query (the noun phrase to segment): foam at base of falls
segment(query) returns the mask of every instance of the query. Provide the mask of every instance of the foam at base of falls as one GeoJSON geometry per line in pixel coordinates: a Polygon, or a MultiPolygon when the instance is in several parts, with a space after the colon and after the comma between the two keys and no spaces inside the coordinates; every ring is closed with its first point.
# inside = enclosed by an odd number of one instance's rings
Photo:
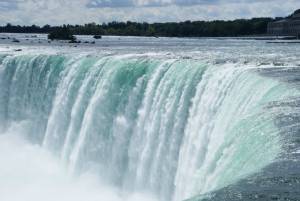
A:
{"type": "Polygon", "coordinates": [[[22,128],[26,127],[26,122],[20,123],[12,126],[5,134],[1,133],[0,138],[0,200],[7,201],[80,201],[153,201],[157,201],[149,195],[140,193],[132,194],[121,194],[116,188],[105,185],[101,183],[101,179],[96,174],[87,172],[79,177],[75,177],[69,174],[64,164],[49,152],[38,145],[34,145],[24,139],[16,132],[22,132],[22,128]]]}

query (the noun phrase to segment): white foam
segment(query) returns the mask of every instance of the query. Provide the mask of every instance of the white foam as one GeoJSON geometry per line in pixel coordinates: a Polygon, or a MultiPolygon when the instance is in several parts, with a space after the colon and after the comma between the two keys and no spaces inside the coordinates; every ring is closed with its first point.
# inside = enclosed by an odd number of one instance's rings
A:
{"type": "Polygon", "coordinates": [[[62,163],[49,153],[37,145],[31,145],[16,134],[10,128],[10,133],[1,135],[0,136],[0,201],[89,201],[154,201],[154,199],[142,194],[128,195],[121,195],[117,189],[105,186],[99,183],[98,178],[91,173],[87,173],[79,177],[75,178],[69,175],[62,163]]]}

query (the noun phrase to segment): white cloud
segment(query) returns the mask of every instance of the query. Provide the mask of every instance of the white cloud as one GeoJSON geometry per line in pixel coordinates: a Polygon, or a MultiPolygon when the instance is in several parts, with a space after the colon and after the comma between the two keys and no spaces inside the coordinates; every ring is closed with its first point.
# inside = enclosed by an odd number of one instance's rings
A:
{"type": "Polygon", "coordinates": [[[7,11],[17,9],[18,1],[16,0],[0,0],[0,11],[7,11]]]}
{"type": "Polygon", "coordinates": [[[88,4],[88,7],[158,7],[163,6],[178,5],[182,6],[201,5],[214,4],[220,2],[220,0],[90,0],[88,4]]]}
{"type": "MultiPolygon", "coordinates": [[[[123,6],[118,6],[114,5],[108,6],[111,0],[105,0],[107,6],[102,7],[98,4],[91,5],[92,0],[21,0],[17,1],[9,0],[0,0],[0,7],[7,2],[14,2],[15,7],[8,7],[4,12],[0,12],[0,23],[3,24],[9,22],[16,24],[37,24],[41,25],[48,24],[60,24],[64,23],[77,24],[81,24],[91,22],[99,23],[113,21],[145,21],[149,22],[168,21],[202,20],[227,19],[273,16],[284,16],[292,13],[295,9],[300,8],[300,0],[286,0],[283,4],[281,0],[250,0],[229,0],[216,0],[213,2],[208,0],[127,0],[123,0],[123,6]],[[185,2],[185,6],[181,5],[185,2]]],[[[121,2],[122,0],[117,1],[121,2]]]]}

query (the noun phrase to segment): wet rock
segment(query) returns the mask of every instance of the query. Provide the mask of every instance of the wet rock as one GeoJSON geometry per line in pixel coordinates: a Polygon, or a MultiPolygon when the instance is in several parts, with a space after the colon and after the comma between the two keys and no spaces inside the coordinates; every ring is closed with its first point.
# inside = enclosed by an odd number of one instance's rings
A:
{"type": "Polygon", "coordinates": [[[92,38],[97,39],[102,39],[102,36],[100,35],[94,35],[94,37],[92,38]]]}
{"type": "Polygon", "coordinates": [[[21,42],[18,40],[19,39],[13,38],[12,42],[17,43],[21,42]]]}

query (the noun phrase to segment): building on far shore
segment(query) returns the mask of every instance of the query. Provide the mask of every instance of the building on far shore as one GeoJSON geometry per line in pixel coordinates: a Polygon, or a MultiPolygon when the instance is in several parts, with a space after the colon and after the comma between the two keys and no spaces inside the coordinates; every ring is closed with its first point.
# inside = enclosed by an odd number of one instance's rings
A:
{"type": "Polygon", "coordinates": [[[290,16],[281,20],[272,22],[268,24],[268,33],[269,35],[278,36],[293,36],[298,38],[299,40],[300,38],[300,9],[296,11],[290,16]]]}

